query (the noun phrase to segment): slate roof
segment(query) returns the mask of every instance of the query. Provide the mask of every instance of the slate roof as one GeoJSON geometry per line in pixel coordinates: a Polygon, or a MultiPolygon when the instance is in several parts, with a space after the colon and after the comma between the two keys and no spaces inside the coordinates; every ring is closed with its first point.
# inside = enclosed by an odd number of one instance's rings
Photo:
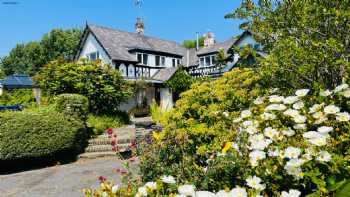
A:
{"type": "Polygon", "coordinates": [[[104,48],[112,60],[116,60],[129,61],[137,62],[135,55],[130,54],[129,51],[134,49],[147,50],[158,52],[166,53],[179,56],[185,56],[187,50],[179,44],[175,42],[147,36],[135,33],[127,32],[109,28],[93,25],[88,25],[87,27],[95,36],[104,48]]]}
{"type": "Polygon", "coordinates": [[[10,88],[8,89],[15,88],[30,88],[35,87],[35,85],[32,79],[27,75],[14,74],[16,75],[7,76],[4,80],[0,80],[0,86],[2,86],[5,88],[10,88]]]}
{"type": "Polygon", "coordinates": [[[215,43],[214,45],[207,47],[203,47],[198,50],[197,55],[199,56],[212,53],[218,52],[221,48],[224,49],[224,50],[226,54],[224,55],[227,55],[227,53],[229,50],[234,44],[234,43],[238,40],[233,38],[221,43],[215,43]]]}
{"type": "Polygon", "coordinates": [[[178,67],[172,67],[170,68],[160,69],[152,78],[153,80],[162,81],[160,82],[165,82],[171,78],[176,72],[178,69],[178,67]]]}

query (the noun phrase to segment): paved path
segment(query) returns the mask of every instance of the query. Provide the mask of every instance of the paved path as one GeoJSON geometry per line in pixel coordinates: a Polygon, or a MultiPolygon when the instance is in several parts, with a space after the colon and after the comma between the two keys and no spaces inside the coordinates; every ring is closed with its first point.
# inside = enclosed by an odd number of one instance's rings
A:
{"type": "Polygon", "coordinates": [[[113,169],[121,167],[122,162],[116,158],[112,157],[108,158],[103,158],[91,160],[80,160],[74,163],[65,165],[51,167],[43,169],[24,172],[8,175],[0,175],[0,197],[13,197],[17,196],[30,197],[76,197],[83,196],[82,189],[90,187],[95,188],[99,185],[98,176],[106,176],[108,180],[116,183],[120,183],[120,176],[112,171],[113,169]]]}

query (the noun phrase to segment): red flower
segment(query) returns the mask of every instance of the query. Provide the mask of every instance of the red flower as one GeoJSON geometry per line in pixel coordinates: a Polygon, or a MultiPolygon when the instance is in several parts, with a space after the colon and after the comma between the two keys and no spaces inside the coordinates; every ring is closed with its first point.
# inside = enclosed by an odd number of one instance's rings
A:
{"type": "Polygon", "coordinates": [[[111,136],[113,133],[113,129],[112,128],[108,128],[106,131],[109,136],[111,136]]]}
{"type": "Polygon", "coordinates": [[[107,180],[106,177],[102,176],[99,176],[98,181],[99,179],[100,183],[102,183],[106,181],[107,180]]]}

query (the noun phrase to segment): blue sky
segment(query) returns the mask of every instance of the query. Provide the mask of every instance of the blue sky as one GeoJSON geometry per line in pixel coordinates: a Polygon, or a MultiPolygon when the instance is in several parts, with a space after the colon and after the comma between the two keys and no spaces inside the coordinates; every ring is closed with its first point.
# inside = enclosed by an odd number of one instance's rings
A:
{"type": "Polygon", "coordinates": [[[186,39],[194,39],[196,32],[204,33],[209,30],[214,31],[217,41],[222,41],[240,33],[239,25],[242,21],[224,19],[224,15],[239,6],[241,0],[143,0],[143,5],[141,10],[136,8],[134,4],[134,0],[0,0],[0,57],[5,55],[18,43],[22,43],[30,41],[39,40],[43,34],[48,32],[54,28],[72,28],[76,27],[80,28],[84,27],[86,21],[95,24],[116,28],[128,31],[134,31],[134,24],[137,16],[143,16],[145,23],[145,34],[175,41],[180,42],[186,39]],[[18,4],[9,4],[3,2],[18,2],[18,4]]]}

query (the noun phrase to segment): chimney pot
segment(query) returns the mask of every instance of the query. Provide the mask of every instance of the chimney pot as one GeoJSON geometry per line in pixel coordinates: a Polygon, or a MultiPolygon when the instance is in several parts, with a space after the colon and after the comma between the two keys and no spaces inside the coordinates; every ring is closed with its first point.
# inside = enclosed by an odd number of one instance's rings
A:
{"type": "Polygon", "coordinates": [[[137,18],[136,24],[135,25],[136,33],[142,35],[144,34],[144,23],[142,19],[141,18],[137,18]]]}

